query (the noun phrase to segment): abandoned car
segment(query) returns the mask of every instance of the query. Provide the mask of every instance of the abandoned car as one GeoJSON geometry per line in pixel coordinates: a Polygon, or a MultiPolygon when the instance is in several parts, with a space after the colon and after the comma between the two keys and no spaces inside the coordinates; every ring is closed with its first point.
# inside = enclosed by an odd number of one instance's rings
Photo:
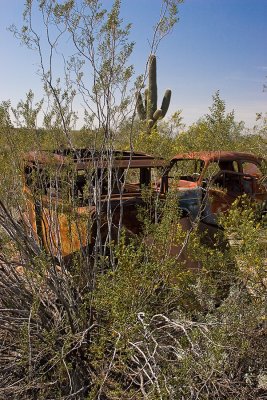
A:
{"type": "Polygon", "coordinates": [[[182,217],[192,220],[198,220],[203,223],[218,226],[217,217],[220,212],[225,212],[239,196],[246,194],[254,201],[261,203],[267,202],[266,164],[264,160],[249,153],[218,151],[178,154],[169,162],[140,152],[116,151],[100,153],[89,149],[65,150],[29,152],[24,159],[24,191],[26,202],[24,217],[28,231],[43,247],[51,255],[58,258],[67,256],[80,250],[94,247],[97,242],[101,245],[109,238],[113,240],[123,226],[130,236],[142,232],[142,225],[138,217],[138,206],[143,205],[143,189],[147,188],[164,201],[169,190],[177,194],[182,217]]]}
{"type": "Polygon", "coordinates": [[[99,152],[87,149],[73,150],[69,149],[50,151],[33,151],[26,154],[24,158],[24,191],[26,202],[24,217],[28,231],[43,247],[51,255],[58,258],[67,256],[82,249],[95,246],[96,240],[101,246],[108,236],[113,239],[118,233],[119,227],[124,227],[130,235],[140,233],[141,226],[137,214],[137,206],[143,203],[142,194],[143,188],[149,188],[159,196],[164,196],[167,190],[167,178],[165,174],[168,165],[164,160],[139,152],[118,151],[106,152],[99,152]]]}
{"type": "Polygon", "coordinates": [[[177,190],[179,198],[180,207],[182,211],[182,215],[187,215],[194,220],[198,218],[203,222],[210,224],[217,224],[217,217],[218,213],[227,211],[235,200],[240,196],[246,194],[253,201],[266,204],[267,198],[266,161],[252,154],[248,153],[224,151],[212,151],[208,152],[195,152],[183,154],[178,154],[171,160],[168,172],[168,186],[170,190],[177,190]]]}

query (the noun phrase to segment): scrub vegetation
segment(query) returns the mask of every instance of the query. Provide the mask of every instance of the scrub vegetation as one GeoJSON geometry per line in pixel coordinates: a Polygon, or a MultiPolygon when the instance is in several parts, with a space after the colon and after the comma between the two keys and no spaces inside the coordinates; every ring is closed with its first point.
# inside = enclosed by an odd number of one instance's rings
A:
{"type": "MultiPolygon", "coordinates": [[[[181,109],[171,116],[166,115],[163,120],[155,108],[152,118],[143,107],[143,117],[138,118],[137,111],[149,69],[134,81],[134,68],[128,63],[134,46],[129,40],[130,26],[121,21],[119,0],[106,12],[98,0],[67,1],[27,0],[22,29],[12,28],[14,33],[24,44],[38,53],[40,62],[39,71],[44,87],[44,99],[37,101],[31,89],[16,106],[7,101],[0,103],[0,234],[0,399],[97,399],[102,400],[129,399],[193,399],[262,400],[267,398],[267,250],[266,219],[261,209],[251,205],[244,196],[234,203],[229,213],[220,216],[220,226],[210,243],[196,220],[187,230],[183,229],[177,198],[171,192],[163,202],[148,189],[142,190],[143,205],[137,212],[143,227],[141,235],[129,235],[122,225],[116,241],[108,232],[105,244],[97,242],[89,255],[81,249],[69,262],[60,256],[56,259],[47,253],[36,236],[30,233],[22,218],[27,203],[23,186],[23,153],[32,150],[49,150],[57,148],[91,148],[110,155],[111,164],[114,149],[145,152],[169,160],[177,153],[205,150],[227,150],[251,152],[265,157],[267,148],[267,118],[258,114],[254,129],[247,130],[243,122],[237,122],[233,111],[228,113],[218,90],[213,96],[209,113],[189,127],[183,126],[181,109]],[[60,41],[65,37],[73,51],[58,62],[60,41]],[[75,105],[83,101],[84,117],[75,111],[75,105]],[[181,253],[172,256],[172,245],[181,248],[181,253]],[[38,11],[44,25],[34,21],[38,11]],[[61,63],[63,67],[62,74],[55,66],[61,63]],[[199,267],[188,268],[188,261],[199,267]]],[[[155,54],[160,43],[177,21],[179,0],[164,0],[151,42],[151,55],[155,54]]],[[[109,232],[113,223],[107,215],[109,232]]],[[[72,198],[68,198],[69,204],[76,208],[72,198]]]]}

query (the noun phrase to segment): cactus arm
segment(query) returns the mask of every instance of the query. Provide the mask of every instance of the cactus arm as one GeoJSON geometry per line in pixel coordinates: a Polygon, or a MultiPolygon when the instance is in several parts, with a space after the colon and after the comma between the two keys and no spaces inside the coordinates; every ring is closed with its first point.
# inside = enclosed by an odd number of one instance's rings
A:
{"type": "Polygon", "coordinates": [[[154,113],[153,115],[153,119],[155,122],[160,119],[162,119],[162,111],[161,109],[157,109],[154,113]]]}
{"type": "Polygon", "coordinates": [[[154,118],[155,122],[160,119],[164,118],[168,110],[170,102],[171,96],[171,89],[170,91],[169,89],[165,91],[165,94],[163,98],[161,108],[156,110],[153,115],[153,120],[154,118]]]}
{"type": "Polygon", "coordinates": [[[153,119],[149,119],[147,122],[147,129],[149,133],[150,133],[153,126],[154,126],[155,122],[153,119]]]}
{"type": "Polygon", "coordinates": [[[136,106],[139,117],[142,121],[146,119],[146,111],[143,103],[142,96],[140,92],[138,92],[137,95],[137,99],[136,106]]]}
{"type": "Polygon", "coordinates": [[[165,118],[164,117],[166,114],[168,110],[171,98],[171,90],[167,89],[165,92],[162,102],[161,108],[162,112],[162,114],[161,118],[165,118]]]}

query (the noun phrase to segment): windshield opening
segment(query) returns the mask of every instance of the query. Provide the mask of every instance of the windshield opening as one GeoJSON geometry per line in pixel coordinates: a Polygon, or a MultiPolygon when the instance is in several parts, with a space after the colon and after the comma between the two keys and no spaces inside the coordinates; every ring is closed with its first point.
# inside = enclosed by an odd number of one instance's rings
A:
{"type": "Polygon", "coordinates": [[[44,195],[51,199],[60,199],[62,202],[75,204],[79,206],[85,206],[89,204],[95,204],[98,198],[102,200],[109,194],[116,197],[118,195],[129,195],[141,194],[141,191],[145,186],[157,191],[161,191],[161,179],[164,173],[163,168],[155,167],[123,168],[118,167],[110,169],[106,168],[71,169],[65,168],[60,169],[54,168],[46,168],[36,165],[31,166],[26,166],[24,170],[25,176],[25,184],[30,188],[33,195],[38,197],[44,195]]]}
{"type": "Polygon", "coordinates": [[[185,181],[192,182],[197,182],[203,169],[204,165],[204,161],[199,159],[182,159],[175,161],[175,162],[169,172],[169,174],[168,178],[173,182],[185,181]]]}

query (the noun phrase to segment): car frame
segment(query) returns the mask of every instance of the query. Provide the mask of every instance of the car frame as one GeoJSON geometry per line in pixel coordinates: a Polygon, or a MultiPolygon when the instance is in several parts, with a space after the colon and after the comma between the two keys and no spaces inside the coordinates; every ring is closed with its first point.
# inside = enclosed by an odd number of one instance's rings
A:
{"type": "Polygon", "coordinates": [[[115,240],[123,226],[129,236],[142,232],[142,225],[138,217],[138,207],[144,204],[143,191],[146,187],[159,197],[164,197],[167,190],[167,181],[166,172],[168,164],[165,160],[140,152],[121,151],[117,150],[99,152],[95,150],[82,148],[84,149],[59,149],[51,151],[32,151],[24,155],[23,168],[23,190],[26,201],[23,219],[26,224],[29,234],[35,238],[48,254],[59,259],[80,251],[92,252],[93,247],[107,245],[107,241],[115,240]]]}
{"type": "Polygon", "coordinates": [[[170,162],[168,173],[168,184],[169,190],[175,190],[178,194],[180,207],[182,211],[182,215],[187,215],[193,220],[199,219],[203,222],[217,225],[217,217],[219,213],[227,211],[236,199],[243,195],[247,195],[252,201],[262,204],[266,204],[267,198],[267,183],[265,178],[266,170],[266,161],[262,158],[250,153],[227,151],[205,151],[177,154],[170,162]],[[176,180],[172,174],[175,166],[179,173],[179,166],[178,164],[185,161],[193,165],[195,162],[195,172],[184,175],[177,173],[176,180]]]}

